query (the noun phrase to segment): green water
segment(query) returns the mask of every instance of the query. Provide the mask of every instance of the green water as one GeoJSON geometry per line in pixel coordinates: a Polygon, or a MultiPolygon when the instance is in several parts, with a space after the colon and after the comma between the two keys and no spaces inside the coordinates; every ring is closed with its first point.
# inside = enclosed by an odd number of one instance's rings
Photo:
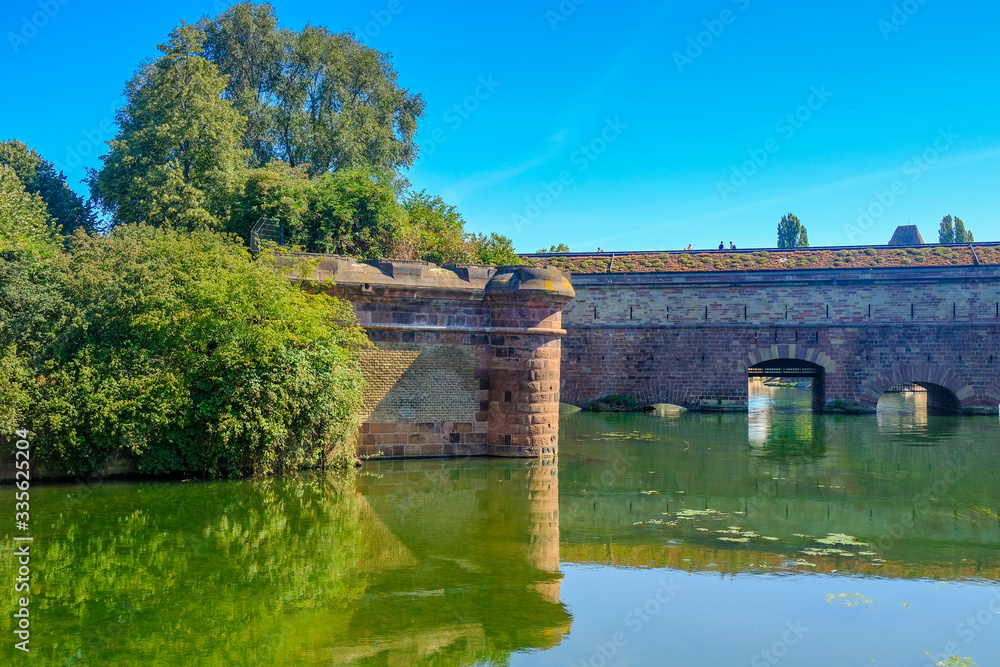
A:
{"type": "MultiPolygon", "coordinates": [[[[980,665],[1000,665],[1000,487],[997,476],[1000,424],[994,417],[926,417],[920,395],[887,395],[877,416],[812,416],[809,390],[753,386],[750,415],[664,414],[563,416],[558,463],[474,459],[368,462],[355,480],[323,476],[244,482],[118,483],[32,489],[31,653],[14,651],[12,582],[0,602],[9,629],[0,664],[77,665],[604,665],[933,665],[947,653],[970,657],[980,665]]],[[[16,574],[10,530],[0,543],[0,569],[9,583],[16,574]]]]}

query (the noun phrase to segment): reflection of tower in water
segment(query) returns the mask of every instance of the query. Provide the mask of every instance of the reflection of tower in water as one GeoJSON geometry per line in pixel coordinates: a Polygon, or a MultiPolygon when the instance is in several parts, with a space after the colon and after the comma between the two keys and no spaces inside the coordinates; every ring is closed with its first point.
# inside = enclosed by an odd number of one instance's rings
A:
{"type": "Polygon", "coordinates": [[[556,459],[533,459],[507,462],[490,470],[491,482],[487,489],[489,496],[486,515],[483,519],[490,526],[487,530],[499,539],[492,541],[498,548],[512,550],[502,556],[513,569],[520,569],[518,565],[527,566],[528,571],[535,571],[530,588],[537,591],[547,602],[559,604],[560,587],[558,466],[556,459]],[[502,536],[495,534],[502,531],[502,536]]]}
{"type": "Polygon", "coordinates": [[[535,588],[544,598],[553,603],[560,603],[560,576],[559,571],[560,553],[558,475],[558,469],[556,460],[541,460],[536,462],[529,474],[528,491],[528,501],[529,531],[531,546],[528,557],[530,563],[539,570],[553,573],[556,577],[552,581],[536,584],[535,588]]]}
{"type": "Polygon", "coordinates": [[[372,574],[377,598],[371,596],[353,612],[356,628],[379,628],[366,642],[401,664],[445,652],[443,645],[470,656],[487,648],[508,651],[524,649],[543,650],[558,645],[570,629],[571,618],[560,600],[560,542],[557,461],[551,459],[420,459],[372,462],[365,466],[369,475],[359,478],[358,488],[374,509],[372,519],[377,519],[411,557],[372,574]],[[415,636],[425,641],[419,651],[410,646],[415,636]],[[383,622],[387,618],[407,620],[402,626],[383,622]]]}

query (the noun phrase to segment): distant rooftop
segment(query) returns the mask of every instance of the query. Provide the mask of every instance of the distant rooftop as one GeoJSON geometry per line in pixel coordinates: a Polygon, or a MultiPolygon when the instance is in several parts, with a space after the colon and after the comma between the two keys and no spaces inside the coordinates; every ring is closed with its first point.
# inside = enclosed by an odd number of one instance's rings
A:
{"type": "Polygon", "coordinates": [[[916,225],[908,225],[904,226],[898,226],[888,244],[890,246],[906,246],[923,245],[924,241],[916,225]]]}

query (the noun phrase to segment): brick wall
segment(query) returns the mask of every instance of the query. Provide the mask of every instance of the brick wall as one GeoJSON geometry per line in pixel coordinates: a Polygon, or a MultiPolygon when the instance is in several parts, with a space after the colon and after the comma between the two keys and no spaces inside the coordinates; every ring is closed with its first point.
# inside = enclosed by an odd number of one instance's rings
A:
{"type": "Polygon", "coordinates": [[[984,267],[891,269],[872,271],[840,270],[695,274],[614,274],[573,276],[577,295],[562,314],[568,334],[562,344],[562,400],[577,404],[611,393],[633,394],[645,403],[668,402],[696,409],[746,409],[748,366],[775,359],[797,359],[822,366],[825,409],[873,410],[881,392],[897,383],[916,382],[943,387],[956,396],[963,411],[996,413],[1000,398],[997,368],[1000,363],[1000,269],[984,267]]]}

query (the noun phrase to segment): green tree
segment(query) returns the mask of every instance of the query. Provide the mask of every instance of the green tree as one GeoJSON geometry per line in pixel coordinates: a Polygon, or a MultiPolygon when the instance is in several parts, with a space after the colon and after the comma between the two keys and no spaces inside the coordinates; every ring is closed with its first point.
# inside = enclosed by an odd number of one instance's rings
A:
{"type": "Polygon", "coordinates": [[[313,236],[311,210],[316,198],[316,182],[310,178],[304,167],[290,167],[286,162],[272,161],[268,166],[247,170],[247,179],[234,207],[228,231],[240,235],[248,244],[251,229],[260,218],[267,217],[284,225],[286,245],[314,249],[309,247],[313,236]]]}
{"type": "Polygon", "coordinates": [[[25,250],[33,252],[41,252],[52,251],[56,244],[57,231],[47,210],[45,202],[39,194],[29,192],[13,167],[0,163],[0,251],[15,250],[25,250]]]}
{"type": "Polygon", "coordinates": [[[412,193],[403,201],[407,216],[407,220],[396,247],[394,256],[401,258],[417,258],[439,264],[460,263],[471,263],[475,261],[474,252],[464,228],[465,222],[461,215],[454,206],[446,204],[440,196],[432,196],[423,191],[412,193]]]}
{"type": "Polygon", "coordinates": [[[207,34],[206,54],[229,78],[225,94],[248,119],[245,142],[253,151],[257,166],[278,158],[294,167],[306,164],[311,175],[342,169],[367,169],[393,181],[399,190],[407,184],[401,172],[412,164],[418,150],[414,138],[425,105],[421,97],[399,86],[389,56],[363,45],[351,33],[335,34],[323,27],[308,25],[300,32],[280,29],[272,5],[245,2],[234,5],[215,18],[201,20],[207,34]]]}
{"type": "Polygon", "coordinates": [[[196,26],[182,24],[173,30],[167,44],[158,45],[163,56],[145,65],[126,87],[126,104],[118,113],[119,132],[110,145],[110,153],[101,157],[103,165],[99,172],[91,174],[92,198],[114,216],[115,223],[140,222],[183,229],[221,229],[229,219],[232,199],[242,182],[249,152],[241,147],[246,120],[221,96],[227,82],[214,65],[202,56],[204,33],[196,26]]]}
{"type": "Polygon", "coordinates": [[[347,169],[321,175],[313,179],[316,194],[309,211],[309,248],[315,252],[339,254],[366,259],[392,256],[398,232],[405,223],[406,211],[398,202],[393,187],[364,170],[347,169]]]}
{"type": "Polygon", "coordinates": [[[974,237],[972,231],[966,229],[962,220],[956,216],[954,219],[955,231],[955,243],[969,243],[974,242],[974,237]]]}
{"type": "MultiPolygon", "coordinates": [[[[58,286],[58,262],[62,259],[58,244],[52,241],[44,246],[49,250],[42,254],[15,244],[10,245],[0,253],[0,444],[14,441],[10,437],[16,429],[25,427],[24,417],[31,405],[36,379],[46,371],[43,361],[47,352],[67,320],[67,311],[58,286]]],[[[0,174],[0,191],[3,179],[0,174]]]]}
{"type": "Polygon", "coordinates": [[[537,251],[539,253],[557,253],[570,252],[568,245],[563,243],[559,243],[558,245],[552,244],[549,249],[542,248],[537,251]]]}
{"type": "Polygon", "coordinates": [[[276,95],[283,68],[288,62],[289,33],[280,30],[274,8],[270,4],[243,2],[231,6],[214,19],[203,18],[200,23],[206,34],[204,55],[219,68],[221,74],[228,77],[225,96],[247,120],[243,145],[253,151],[252,167],[262,167],[276,159],[272,129],[276,107],[280,103],[276,95]]]}
{"type": "Polygon", "coordinates": [[[966,229],[962,220],[956,216],[953,218],[950,214],[943,217],[939,227],[939,243],[970,243],[974,241],[974,237],[972,232],[966,229]]]}
{"type": "Polygon", "coordinates": [[[488,236],[481,234],[472,234],[469,239],[475,250],[475,259],[481,264],[497,266],[514,266],[523,264],[521,260],[514,250],[512,239],[496,233],[492,233],[488,236]]]}
{"type": "Polygon", "coordinates": [[[27,192],[39,195],[45,203],[48,214],[56,225],[60,227],[63,234],[71,234],[77,227],[89,231],[94,229],[95,217],[89,205],[84,202],[83,198],[70,188],[62,172],[57,173],[52,162],[45,159],[34,149],[29,149],[25,143],[16,140],[0,141],[0,164],[11,167],[23,183],[27,192]]]}
{"type": "Polygon", "coordinates": [[[945,215],[942,220],[939,227],[939,243],[955,243],[955,233],[953,223],[953,219],[951,215],[945,215]]]}
{"type": "Polygon", "coordinates": [[[808,238],[806,229],[795,215],[789,213],[783,217],[778,225],[777,232],[777,247],[784,248],[809,247],[808,238]]]}

